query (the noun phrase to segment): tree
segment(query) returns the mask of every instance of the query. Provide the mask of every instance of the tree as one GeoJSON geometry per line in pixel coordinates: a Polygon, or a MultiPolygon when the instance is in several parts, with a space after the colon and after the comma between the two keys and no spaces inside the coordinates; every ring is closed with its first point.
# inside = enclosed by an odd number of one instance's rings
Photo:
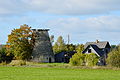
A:
{"type": "Polygon", "coordinates": [[[57,40],[57,43],[56,41],[53,47],[53,50],[55,54],[63,51],[66,51],[66,46],[62,37],[63,36],[59,36],[57,40]]]}
{"type": "Polygon", "coordinates": [[[90,54],[86,54],[85,60],[86,66],[93,66],[97,65],[99,58],[95,53],[88,53],[90,54]]]}
{"type": "Polygon", "coordinates": [[[70,52],[71,51],[75,51],[75,45],[71,44],[67,44],[66,47],[66,51],[70,52]]]}
{"type": "Polygon", "coordinates": [[[82,44],[78,44],[80,45],[77,45],[76,49],[77,53],[82,53],[82,52],[84,49],[84,45],[82,44]]]}
{"type": "Polygon", "coordinates": [[[5,48],[1,48],[0,51],[0,62],[5,62],[6,60],[6,49],[5,48]]]}
{"type": "Polygon", "coordinates": [[[111,50],[115,49],[117,46],[115,45],[111,45],[111,50]]]}
{"type": "Polygon", "coordinates": [[[8,55],[11,53],[13,54],[15,59],[20,60],[28,60],[30,58],[32,51],[32,45],[31,41],[32,35],[31,27],[27,26],[29,25],[23,24],[25,25],[21,25],[19,29],[15,29],[13,30],[12,31],[10,35],[8,35],[8,39],[7,44],[9,45],[8,52],[9,52],[8,55]]]}
{"type": "Polygon", "coordinates": [[[81,66],[84,66],[85,64],[85,57],[86,55],[81,52],[84,50],[84,45],[82,44],[78,45],[77,46],[76,51],[78,52],[74,54],[70,60],[70,64],[74,66],[79,66],[77,65],[81,66]]]}
{"type": "Polygon", "coordinates": [[[120,46],[119,46],[113,50],[108,54],[107,63],[109,66],[116,67],[120,67],[120,46]]]}
{"type": "Polygon", "coordinates": [[[50,39],[51,44],[53,44],[54,40],[54,35],[52,35],[51,34],[50,39]]]}

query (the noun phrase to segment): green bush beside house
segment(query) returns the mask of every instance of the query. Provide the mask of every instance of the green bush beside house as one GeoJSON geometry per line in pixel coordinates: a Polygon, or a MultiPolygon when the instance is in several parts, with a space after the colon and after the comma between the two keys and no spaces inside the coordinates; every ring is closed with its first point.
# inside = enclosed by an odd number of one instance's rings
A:
{"type": "Polygon", "coordinates": [[[99,57],[94,53],[85,54],[81,53],[77,53],[75,54],[74,54],[70,60],[70,64],[74,66],[96,66],[99,60],[99,57]]]}
{"type": "Polygon", "coordinates": [[[111,51],[108,55],[108,57],[106,61],[107,61],[107,65],[111,67],[116,67],[120,68],[120,46],[117,47],[117,48],[111,51]]]}

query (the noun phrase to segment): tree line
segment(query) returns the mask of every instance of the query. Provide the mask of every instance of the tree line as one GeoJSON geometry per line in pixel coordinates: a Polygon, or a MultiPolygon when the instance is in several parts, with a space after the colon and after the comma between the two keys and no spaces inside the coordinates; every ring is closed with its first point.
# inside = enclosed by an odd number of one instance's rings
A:
{"type": "MultiPolygon", "coordinates": [[[[10,60],[24,60],[29,61],[31,57],[32,52],[34,45],[34,40],[35,34],[32,33],[31,27],[27,26],[29,25],[23,24],[25,25],[21,25],[20,28],[16,29],[13,29],[9,35],[8,36],[8,40],[5,46],[1,49],[0,50],[0,62],[8,62],[8,63],[12,61],[10,60]]],[[[59,54],[58,53],[66,51],[67,52],[72,51],[76,51],[76,52],[72,57],[70,60],[70,64],[72,65],[87,66],[95,66],[97,63],[99,59],[99,57],[98,57],[93,53],[87,55],[83,54],[82,53],[83,49],[84,51],[84,45],[82,44],[76,44],[78,45],[70,44],[66,44],[64,41],[63,37],[61,36],[59,36],[56,42],[54,42],[53,46],[53,50],[55,54],[59,54]]],[[[108,58],[106,59],[107,63],[107,65],[113,66],[116,67],[120,67],[120,46],[118,45],[119,46],[112,45],[111,48],[112,48],[110,53],[108,54],[108,58]]],[[[51,36],[51,41],[53,44],[54,38],[54,36],[51,36]]]]}

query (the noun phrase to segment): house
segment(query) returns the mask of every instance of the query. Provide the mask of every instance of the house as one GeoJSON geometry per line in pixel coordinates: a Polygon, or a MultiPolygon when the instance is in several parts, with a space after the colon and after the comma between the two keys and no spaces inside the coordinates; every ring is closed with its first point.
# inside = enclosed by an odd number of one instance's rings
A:
{"type": "Polygon", "coordinates": [[[96,42],[87,42],[85,45],[83,53],[87,54],[91,53],[95,53],[98,57],[100,57],[98,64],[99,65],[106,65],[106,63],[105,59],[106,59],[108,54],[110,51],[111,47],[108,41],[100,41],[96,40],[96,42]]]}
{"type": "Polygon", "coordinates": [[[73,55],[77,52],[73,51],[66,51],[62,52],[55,54],[55,62],[60,63],[69,63],[70,58],[72,58],[72,54],[73,55]]]}

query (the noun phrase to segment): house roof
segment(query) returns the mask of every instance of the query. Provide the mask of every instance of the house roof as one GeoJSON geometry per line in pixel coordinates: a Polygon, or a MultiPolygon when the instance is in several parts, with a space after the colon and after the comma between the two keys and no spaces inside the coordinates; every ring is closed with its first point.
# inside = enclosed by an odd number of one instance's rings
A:
{"type": "Polygon", "coordinates": [[[77,52],[75,51],[65,51],[55,54],[55,57],[64,57],[66,53],[67,54],[71,57],[73,56],[71,55],[73,55],[77,52]]]}
{"type": "MultiPolygon", "coordinates": [[[[87,48],[88,45],[95,45],[99,48],[105,48],[108,43],[109,45],[109,42],[107,41],[101,41],[99,42],[88,42],[86,43],[84,48],[87,48]]],[[[110,45],[109,46],[110,48],[110,45]]]]}
{"type": "Polygon", "coordinates": [[[96,51],[99,56],[103,56],[104,52],[103,54],[103,50],[102,52],[96,45],[90,44],[92,45],[87,46],[85,50],[82,52],[85,53],[90,46],[96,51]]]}

